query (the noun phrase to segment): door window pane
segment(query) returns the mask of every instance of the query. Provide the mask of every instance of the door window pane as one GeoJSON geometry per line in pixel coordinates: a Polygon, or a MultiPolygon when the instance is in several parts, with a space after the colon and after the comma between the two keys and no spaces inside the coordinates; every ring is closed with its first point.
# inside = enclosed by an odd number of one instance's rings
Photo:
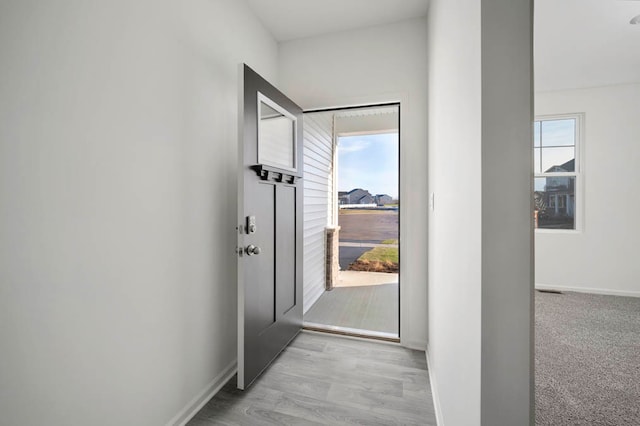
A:
{"type": "Polygon", "coordinates": [[[295,121],[283,112],[278,110],[277,106],[268,104],[266,100],[260,100],[259,104],[258,155],[258,163],[295,171],[295,121]]]}
{"type": "Polygon", "coordinates": [[[536,121],[535,123],[534,121],[534,147],[540,147],[541,145],[540,139],[541,135],[540,128],[541,130],[541,123],[540,121],[536,121]]]}
{"type": "Polygon", "coordinates": [[[534,173],[541,173],[541,148],[534,148],[534,173]]]}

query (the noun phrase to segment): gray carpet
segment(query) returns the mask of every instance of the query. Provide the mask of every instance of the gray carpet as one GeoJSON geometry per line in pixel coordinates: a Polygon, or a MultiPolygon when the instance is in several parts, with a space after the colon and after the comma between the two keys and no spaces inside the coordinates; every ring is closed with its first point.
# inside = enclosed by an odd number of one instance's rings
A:
{"type": "Polygon", "coordinates": [[[368,286],[352,287],[339,287],[324,293],[304,316],[304,321],[313,323],[372,331],[399,334],[399,312],[398,283],[368,286]]]}
{"type": "Polygon", "coordinates": [[[536,424],[557,426],[572,425],[640,425],[640,298],[593,295],[576,293],[552,294],[536,292],[535,364],[536,394],[536,424]]]}

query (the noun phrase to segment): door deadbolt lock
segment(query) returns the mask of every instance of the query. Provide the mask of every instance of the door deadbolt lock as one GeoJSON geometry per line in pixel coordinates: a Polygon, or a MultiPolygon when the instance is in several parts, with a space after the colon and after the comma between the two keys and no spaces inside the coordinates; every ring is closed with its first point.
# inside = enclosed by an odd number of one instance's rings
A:
{"type": "Polygon", "coordinates": [[[254,216],[247,216],[246,221],[246,233],[249,234],[253,234],[255,233],[257,229],[256,224],[256,217],[254,216]]]}
{"type": "Polygon", "coordinates": [[[260,247],[256,246],[251,244],[252,245],[248,245],[245,250],[246,254],[250,256],[254,255],[258,255],[262,252],[261,251],[260,247]]]}

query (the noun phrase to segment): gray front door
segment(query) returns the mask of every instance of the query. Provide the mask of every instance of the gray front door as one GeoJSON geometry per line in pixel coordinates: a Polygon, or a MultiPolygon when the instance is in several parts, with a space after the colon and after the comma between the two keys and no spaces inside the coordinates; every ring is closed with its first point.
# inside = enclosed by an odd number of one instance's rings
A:
{"type": "Polygon", "coordinates": [[[238,389],[246,389],[298,333],[302,325],[302,215],[303,197],[302,181],[302,110],[294,103],[245,64],[242,71],[241,116],[239,158],[238,297],[238,389]]]}

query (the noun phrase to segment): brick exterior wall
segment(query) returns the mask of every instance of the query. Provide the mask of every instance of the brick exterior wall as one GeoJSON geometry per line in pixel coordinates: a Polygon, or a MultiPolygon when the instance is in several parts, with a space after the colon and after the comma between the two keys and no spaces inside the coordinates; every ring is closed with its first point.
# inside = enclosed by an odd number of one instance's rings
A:
{"type": "Polygon", "coordinates": [[[338,277],[339,265],[339,226],[335,227],[330,227],[326,228],[326,256],[325,271],[326,281],[325,288],[329,291],[333,289],[338,277]]]}

